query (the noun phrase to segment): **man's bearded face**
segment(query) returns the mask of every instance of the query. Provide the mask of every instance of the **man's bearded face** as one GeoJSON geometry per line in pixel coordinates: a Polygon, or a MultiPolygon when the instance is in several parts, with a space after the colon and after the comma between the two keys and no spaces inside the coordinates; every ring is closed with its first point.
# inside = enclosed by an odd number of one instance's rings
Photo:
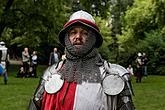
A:
{"type": "Polygon", "coordinates": [[[93,48],[94,48],[96,40],[95,34],[91,29],[81,26],[77,26],[70,28],[68,31],[68,33],[65,39],[65,42],[66,48],[68,51],[69,52],[74,55],[81,56],[86,55],[84,54],[89,53],[89,51],[93,48]]]}
{"type": "Polygon", "coordinates": [[[87,30],[83,29],[84,28],[76,27],[78,28],[73,28],[70,30],[69,31],[69,39],[72,45],[73,45],[77,48],[79,48],[84,44],[86,43],[88,37],[88,33],[87,30]]]}

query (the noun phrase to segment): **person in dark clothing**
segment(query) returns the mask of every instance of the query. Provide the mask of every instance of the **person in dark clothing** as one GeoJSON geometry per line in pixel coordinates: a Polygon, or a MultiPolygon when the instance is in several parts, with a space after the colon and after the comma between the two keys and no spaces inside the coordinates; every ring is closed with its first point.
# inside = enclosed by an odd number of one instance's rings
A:
{"type": "Polygon", "coordinates": [[[140,53],[138,53],[138,55],[136,59],[136,68],[137,66],[135,74],[136,78],[136,83],[141,83],[143,74],[142,73],[142,54],[140,53]]]}
{"type": "Polygon", "coordinates": [[[144,54],[143,52],[142,59],[142,71],[144,76],[147,77],[148,73],[147,75],[147,65],[148,59],[145,52],[144,54]]]}
{"type": "Polygon", "coordinates": [[[31,65],[29,68],[29,77],[34,77],[34,73],[33,68],[31,65]]]}
{"type": "Polygon", "coordinates": [[[50,53],[49,62],[49,66],[54,65],[52,64],[57,64],[59,62],[60,58],[60,53],[59,53],[57,48],[55,48],[54,47],[53,52],[50,53]]]}
{"type": "Polygon", "coordinates": [[[19,78],[23,78],[25,76],[25,72],[23,66],[21,66],[18,72],[16,77],[19,78]]]}
{"type": "Polygon", "coordinates": [[[136,79],[136,83],[141,83],[143,74],[142,73],[142,68],[141,67],[137,65],[136,72],[135,71],[136,75],[135,73],[136,79]]]}

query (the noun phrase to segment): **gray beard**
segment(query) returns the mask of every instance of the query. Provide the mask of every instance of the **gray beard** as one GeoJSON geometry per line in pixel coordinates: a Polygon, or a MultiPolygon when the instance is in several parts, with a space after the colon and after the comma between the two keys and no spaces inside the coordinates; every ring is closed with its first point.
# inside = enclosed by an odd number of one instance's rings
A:
{"type": "MultiPolygon", "coordinates": [[[[95,36],[89,36],[90,39],[87,40],[86,44],[82,46],[79,50],[76,50],[76,47],[71,44],[68,38],[68,36],[65,36],[66,52],[66,56],[67,58],[65,63],[63,67],[64,68],[61,68],[59,72],[62,76],[62,78],[68,81],[69,82],[73,82],[82,83],[83,81],[88,82],[93,82],[91,83],[97,82],[101,82],[101,74],[99,68],[101,60],[101,58],[97,51],[94,47],[95,41],[96,41],[95,36]]],[[[93,35],[92,33],[91,35],[93,35]]]]}

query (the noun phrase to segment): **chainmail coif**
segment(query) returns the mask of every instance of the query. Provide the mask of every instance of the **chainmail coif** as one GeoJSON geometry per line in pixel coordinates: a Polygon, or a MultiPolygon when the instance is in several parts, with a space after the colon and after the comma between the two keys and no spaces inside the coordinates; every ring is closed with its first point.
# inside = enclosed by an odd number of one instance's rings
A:
{"type": "Polygon", "coordinates": [[[63,67],[60,71],[59,71],[61,75],[62,73],[62,78],[68,81],[69,82],[74,82],[72,81],[79,83],[79,84],[83,82],[83,81],[88,82],[93,82],[91,83],[97,82],[101,82],[101,76],[99,68],[100,64],[102,63],[101,60],[100,56],[97,51],[94,47],[96,40],[95,35],[96,34],[92,32],[94,31],[88,31],[88,38],[85,44],[78,50],[77,50],[75,46],[70,43],[69,38],[67,33],[65,37],[66,52],[66,56],[67,58],[65,63],[63,67]]]}

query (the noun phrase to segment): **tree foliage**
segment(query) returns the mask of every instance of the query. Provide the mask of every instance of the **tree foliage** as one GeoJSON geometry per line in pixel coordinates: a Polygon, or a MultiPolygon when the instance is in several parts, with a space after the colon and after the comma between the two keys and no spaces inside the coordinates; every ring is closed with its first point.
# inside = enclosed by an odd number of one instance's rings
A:
{"type": "Polygon", "coordinates": [[[21,50],[26,46],[30,48],[30,51],[35,50],[39,51],[39,55],[43,61],[47,60],[50,52],[54,46],[58,47],[63,52],[63,48],[58,40],[58,34],[61,29],[63,25],[68,19],[69,15],[73,12],[80,9],[85,10],[94,15],[97,23],[100,28],[104,41],[102,46],[99,50],[102,56],[106,59],[113,63],[118,63],[124,65],[125,67],[129,64],[135,65],[134,61],[136,57],[138,52],[146,52],[150,60],[148,64],[150,72],[154,68],[156,73],[163,74],[162,70],[164,63],[164,49],[165,39],[164,41],[165,33],[165,0],[100,0],[70,0],[5,0],[0,0],[0,40],[5,41],[10,50],[13,54],[21,55],[21,50]],[[114,38],[112,35],[113,31],[112,27],[118,27],[114,29],[121,31],[116,33],[114,38]],[[112,14],[118,14],[117,18],[115,22],[110,19],[115,16],[112,14]]]}
{"type": "MultiPolygon", "coordinates": [[[[56,46],[62,49],[61,45],[58,41],[58,34],[64,23],[67,17],[68,16],[66,12],[70,12],[71,8],[63,7],[64,3],[64,1],[56,0],[15,0],[13,1],[11,6],[6,12],[2,7],[0,12],[2,12],[1,16],[1,24],[4,24],[4,28],[1,28],[2,33],[0,39],[6,42],[7,45],[10,49],[11,50],[16,47],[21,49],[24,47],[29,47],[31,51],[34,50],[40,50],[41,48],[46,50],[46,54],[48,54],[51,50],[47,47],[51,47],[56,46]]],[[[7,2],[3,2],[3,7],[7,6],[7,2]]],[[[7,0],[10,1],[12,0],[7,0]]]]}
{"type": "Polygon", "coordinates": [[[158,1],[152,0],[135,0],[133,6],[128,9],[123,17],[124,18],[123,23],[122,35],[118,36],[118,41],[120,45],[120,62],[118,62],[125,65],[125,67],[129,63],[135,65],[135,62],[134,62],[138,52],[143,52],[147,53],[150,60],[148,64],[151,75],[153,73],[152,69],[156,69],[155,70],[160,72],[159,66],[161,67],[164,61],[157,57],[155,54],[157,54],[161,56],[161,58],[164,57],[164,50],[161,48],[164,48],[163,42],[164,44],[164,35],[165,13],[164,15],[165,7],[165,1],[163,0],[156,0],[158,1]],[[156,52],[156,50],[158,51],[160,52],[156,52]]]}
{"type": "Polygon", "coordinates": [[[150,65],[150,71],[152,71],[152,74],[164,74],[165,64],[165,38],[161,33],[159,30],[155,30],[148,33],[145,33],[145,37],[146,36],[144,40],[140,40],[136,47],[137,47],[137,49],[147,53],[147,56],[149,59],[148,65],[150,65]],[[153,71],[154,70],[156,71],[153,71]]]}

